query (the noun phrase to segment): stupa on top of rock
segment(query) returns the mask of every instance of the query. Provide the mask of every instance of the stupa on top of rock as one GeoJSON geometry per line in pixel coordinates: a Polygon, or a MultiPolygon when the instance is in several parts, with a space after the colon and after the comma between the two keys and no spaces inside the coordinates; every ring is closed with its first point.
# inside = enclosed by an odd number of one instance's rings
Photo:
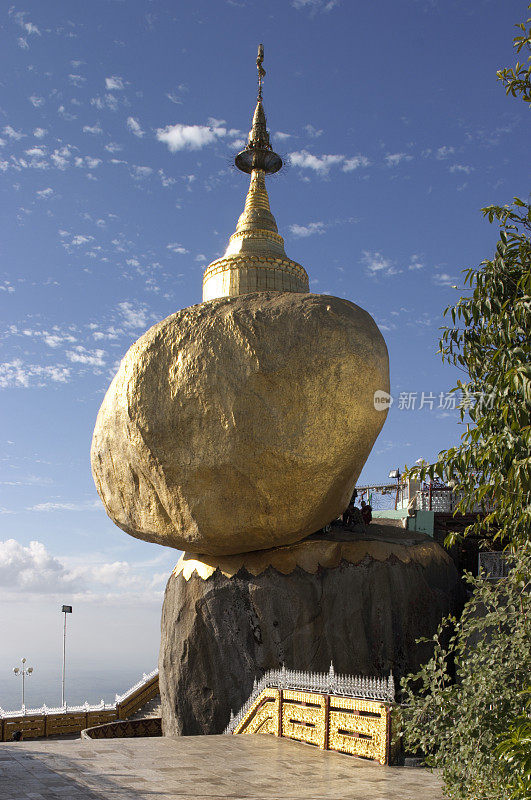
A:
{"type": "Polygon", "coordinates": [[[252,177],[243,212],[239,218],[235,233],[231,237],[224,256],[211,263],[205,272],[203,282],[203,302],[219,297],[240,295],[258,291],[270,291],[309,292],[308,275],[303,267],[286,256],[283,237],[279,234],[275,218],[271,212],[265,181],[265,175],[277,172],[282,166],[282,159],[272,149],[263,107],[262,88],[262,78],[265,73],[261,64],[263,49],[259,54],[259,88],[256,106],[246,148],[235,157],[235,166],[252,177]]]}
{"type": "Polygon", "coordinates": [[[263,46],[257,60],[260,87],[247,147],[234,158],[237,168],[251,176],[245,206],[223,257],[210,264],[204,274],[203,303],[181,310],[149,329],[127,352],[101,406],[92,441],[92,469],[98,491],[111,520],[132,536],[200,554],[222,555],[247,552],[297,542],[338,518],[348,504],[357,479],[387,415],[374,402],[375,393],[389,391],[388,357],[385,342],[372,316],[349,300],[309,292],[306,269],[288,257],[269,204],[264,177],[279,170],[283,161],[271,148],[262,98],[263,46]]]}

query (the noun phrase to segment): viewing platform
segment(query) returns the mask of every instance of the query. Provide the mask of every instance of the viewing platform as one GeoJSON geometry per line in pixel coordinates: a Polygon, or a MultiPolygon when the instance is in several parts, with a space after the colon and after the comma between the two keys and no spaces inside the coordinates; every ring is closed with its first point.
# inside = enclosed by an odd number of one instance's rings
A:
{"type": "Polygon", "coordinates": [[[0,794],[3,800],[19,800],[23,798],[93,800],[144,800],[151,798],[170,800],[261,800],[281,797],[285,800],[375,800],[394,797],[404,800],[444,800],[438,777],[425,769],[406,767],[383,767],[375,762],[349,757],[286,739],[260,735],[234,736],[221,735],[89,741],[51,741],[8,743],[0,745],[0,794]]]}

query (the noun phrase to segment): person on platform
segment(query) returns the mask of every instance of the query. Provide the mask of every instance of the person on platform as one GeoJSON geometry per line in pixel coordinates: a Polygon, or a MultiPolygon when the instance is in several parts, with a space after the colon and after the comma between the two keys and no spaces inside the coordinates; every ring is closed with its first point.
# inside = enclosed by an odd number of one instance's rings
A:
{"type": "Polygon", "coordinates": [[[363,520],[366,525],[370,524],[372,520],[372,506],[365,501],[363,499],[361,502],[361,513],[363,520]]]}
{"type": "Polygon", "coordinates": [[[350,527],[355,521],[356,513],[357,509],[355,508],[353,500],[351,500],[347,508],[342,516],[343,525],[346,527],[350,527]]]}

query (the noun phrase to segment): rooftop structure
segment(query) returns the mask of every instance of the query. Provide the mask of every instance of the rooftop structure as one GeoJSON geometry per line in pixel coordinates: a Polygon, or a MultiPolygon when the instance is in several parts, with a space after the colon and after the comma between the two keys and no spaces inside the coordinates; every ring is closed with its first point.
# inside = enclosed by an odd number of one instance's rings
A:
{"type": "Polygon", "coordinates": [[[251,175],[250,185],[243,212],[239,218],[235,233],[230,238],[228,246],[223,257],[212,262],[205,271],[203,282],[203,302],[225,296],[236,296],[258,291],[309,292],[308,276],[304,268],[285,254],[283,237],[279,235],[275,218],[271,212],[264,176],[277,172],[282,167],[282,158],[272,150],[262,99],[262,81],[265,71],[262,66],[264,46],[260,45],[257,58],[258,74],[258,97],[247,145],[235,158],[235,165],[241,171],[251,175]]]}

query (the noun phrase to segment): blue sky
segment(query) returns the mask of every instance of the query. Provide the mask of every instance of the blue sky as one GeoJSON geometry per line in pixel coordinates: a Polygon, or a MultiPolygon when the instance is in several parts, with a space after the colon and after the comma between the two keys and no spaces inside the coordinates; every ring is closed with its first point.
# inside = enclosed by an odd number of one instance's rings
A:
{"type": "Polygon", "coordinates": [[[73,602],[85,615],[71,654],[82,664],[118,664],[117,644],[135,669],[150,669],[155,661],[162,590],[178,553],[134,540],[115,528],[102,511],[90,474],[89,447],[97,410],[121,356],[150,325],[177,310],[200,301],[203,267],[222,253],[243,206],[248,179],[232,167],[232,158],[247,134],[254,105],[256,44],[265,43],[265,105],[274,146],[289,162],[283,172],[269,180],[270,201],[290,257],[306,266],[313,291],[347,297],[372,313],[383,331],[390,351],[393,407],[363,473],[367,480],[384,480],[390,468],[433,456],[459,436],[455,412],[439,407],[439,397],[454,385],[456,374],[435,355],[443,308],[457,298],[461,270],[491,255],[497,232],[482,219],[480,207],[528,195],[528,132],[523,105],[506,97],[495,70],[513,63],[513,25],[526,16],[526,2],[397,0],[370,3],[351,0],[197,0],[193,3],[104,0],[41,3],[34,0],[1,12],[0,193],[2,204],[0,251],[0,577],[3,638],[0,673],[34,641],[34,658],[55,663],[59,602],[73,602]],[[416,393],[416,409],[399,408],[399,393],[416,393]]]}

